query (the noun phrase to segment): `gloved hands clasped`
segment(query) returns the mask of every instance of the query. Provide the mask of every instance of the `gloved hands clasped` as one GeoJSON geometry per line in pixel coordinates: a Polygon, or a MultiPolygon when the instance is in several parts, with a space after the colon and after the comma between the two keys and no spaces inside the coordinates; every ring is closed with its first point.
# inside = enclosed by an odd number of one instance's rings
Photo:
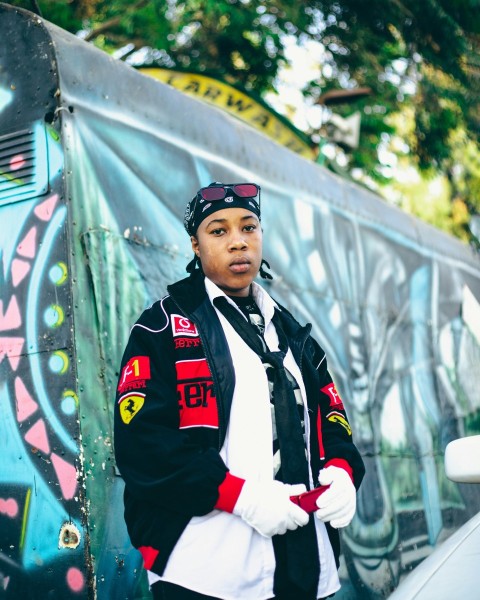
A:
{"type": "Polygon", "coordinates": [[[285,484],[279,481],[253,482],[247,480],[244,485],[232,512],[239,516],[264,537],[270,537],[274,535],[283,534],[288,530],[294,530],[307,524],[309,517],[308,513],[292,502],[290,496],[301,494],[307,490],[304,484],[293,485],[285,484]]]}
{"type": "Polygon", "coordinates": [[[338,528],[346,527],[352,521],[356,508],[356,491],[351,479],[347,472],[341,468],[333,466],[329,466],[320,471],[318,480],[321,485],[330,485],[329,489],[324,492],[316,501],[318,508],[315,514],[320,519],[325,522],[330,522],[331,527],[338,528]]]}

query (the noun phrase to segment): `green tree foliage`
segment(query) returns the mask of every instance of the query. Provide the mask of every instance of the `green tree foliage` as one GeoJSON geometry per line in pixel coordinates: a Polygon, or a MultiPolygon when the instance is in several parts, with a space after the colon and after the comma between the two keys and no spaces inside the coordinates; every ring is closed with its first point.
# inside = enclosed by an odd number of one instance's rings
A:
{"type": "MultiPolygon", "coordinates": [[[[349,167],[359,169],[372,181],[383,182],[386,177],[378,156],[379,144],[396,133],[391,116],[413,111],[414,124],[405,140],[410,160],[427,176],[445,175],[451,188],[452,210],[450,217],[454,221],[454,205],[459,202],[472,214],[480,211],[478,153],[480,130],[480,0],[296,0],[110,0],[19,0],[10,3],[41,13],[43,17],[74,33],[81,31],[85,39],[110,52],[123,48],[125,55],[141,48],[145,48],[145,61],[171,67],[207,72],[262,95],[275,88],[276,76],[286,63],[285,36],[294,36],[300,44],[314,39],[326,50],[317,77],[305,86],[303,94],[312,103],[328,90],[370,87],[372,94],[354,105],[362,112],[361,146],[349,155],[349,167]],[[464,164],[462,149],[469,155],[464,164]]],[[[335,112],[346,115],[353,111],[351,104],[335,107],[335,112]]]]}

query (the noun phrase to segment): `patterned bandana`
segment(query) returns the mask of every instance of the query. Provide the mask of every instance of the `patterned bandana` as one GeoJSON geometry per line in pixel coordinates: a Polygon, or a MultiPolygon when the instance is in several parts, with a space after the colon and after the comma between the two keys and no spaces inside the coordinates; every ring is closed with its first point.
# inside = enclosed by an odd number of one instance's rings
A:
{"type": "MultiPolygon", "coordinates": [[[[206,217],[217,211],[228,208],[244,208],[252,212],[260,219],[260,209],[259,204],[256,198],[237,196],[229,185],[226,197],[220,200],[209,201],[202,198],[199,191],[187,205],[184,217],[184,226],[190,237],[195,235],[200,224],[206,217]]],[[[221,186],[221,183],[215,181],[215,185],[221,186]]]]}

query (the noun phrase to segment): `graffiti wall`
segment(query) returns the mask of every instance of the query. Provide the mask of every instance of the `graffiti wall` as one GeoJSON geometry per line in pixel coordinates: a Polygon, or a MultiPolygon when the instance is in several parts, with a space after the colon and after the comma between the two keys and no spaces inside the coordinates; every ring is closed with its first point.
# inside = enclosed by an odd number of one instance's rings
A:
{"type": "Polygon", "coordinates": [[[1,232],[0,353],[1,438],[7,457],[0,465],[0,522],[5,533],[0,542],[0,587],[8,598],[33,597],[149,598],[140,556],[130,545],[123,521],[122,484],[113,459],[112,408],[119,363],[131,324],[145,307],[165,293],[167,284],[183,276],[192,251],[182,224],[184,206],[198,188],[213,181],[253,180],[261,184],[265,256],[272,266],[273,282],[260,282],[303,322],[312,322],[315,337],[326,350],[330,368],[345,401],[356,441],[368,466],[354,522],[342,532],[341,599],[387,598],[400,579],[477,510],[480,491],[447,481],[443,471],[443,452],[447,442],[462,435],[480,433],[480,394],[474,378],[480,362],[480,264],[469,248],[391,207],[372,195],[281,147],[227,115],[139,73],[36,17],[0,5],[0,31],[11,31],[0,74],[0,141],[7,150],[0,163],[1,232]],[[36,160],[28,173],[26,148],[9,150],[12,137],[25,129],[36,160]],[[44,71],[33,68],[32,56],[43,62],[44,71]]]}
{"type": "Polygon", "coordinates": [[[79,474],[81,470],[70,263],[68,248],[67,213],[62,179],[64,158],[58,127],[53,124],[56,107],[55,91],[57,87],[54,55],[43,30],[33,22],[29,22],[23,35],[18,35],[14,14],[2,12],[2,52],[0,59],[0,437],[2,459],[0,463],[0,588],[2,597],[11,598],[85,597],[88,574],[85,561],[84,502],[79,474]]]}

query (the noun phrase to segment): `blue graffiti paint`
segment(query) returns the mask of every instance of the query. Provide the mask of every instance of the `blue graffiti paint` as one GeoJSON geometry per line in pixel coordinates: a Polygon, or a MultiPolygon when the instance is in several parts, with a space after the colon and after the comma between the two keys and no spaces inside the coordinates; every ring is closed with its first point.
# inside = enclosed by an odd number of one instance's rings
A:
{"type": "Polygon", "coordinates": [[[4,87],[0,87],[0,112],[1,112],[11,103],[13,99],[13,95],[12,91],[4,87]]]}
{"type": "Polygon", "coordinates": [[[37,321],[38,313],[36,309],[39,303],[39,293],[48,263],[50,253],[55,244],[58,233],[62,231],[62,226],[66,217],[66,207],[61,205],[52,218],[47,229],[33,267],[27,300],[26,317],[26,339],[32,374],[38,399],[45,417],[49,422],[66,447],[75,454],[78,452],[78,445],[69,432],[59,420],[53,407],[45,386],[45,380],[40,361],[39,346],[39,333],[37,321]]]}
{"type": "MultiPolygon", "coordinates": [[[[52,493],[50,482],[46,482],[39,471],[39,465],[43,459],[38,456],[36,465],[33,458],[34,454],[28,451],[19,433],[18,424],[11,408],[15,403],[11,401],[7,387],[3,386],[0,390],[0,404],[2,408],[2,418],[0,418],[0,438],[2,442],[2,467],[0,471],[0,488],[2,495],[14,493],[17,484],[31,491],[28,514],[25,515],[26,521],[23,525],[25,533],[20,554],[22,566],[26,569],[34,569],[41,565],[45,566],[71,550],[59,549],[58,544],[60,528],[64,522],[72,522],[81,531],[83,526],[66,511],[61,501],[52,493]]],[[[75,552],[81,555],[83,549],[83,540],[75,552]]],[[[17,519],[22,519],[24,515],[18,515],[17,519]]],[[[19,537],[18,543],[22,542],[19,537]]]]}

